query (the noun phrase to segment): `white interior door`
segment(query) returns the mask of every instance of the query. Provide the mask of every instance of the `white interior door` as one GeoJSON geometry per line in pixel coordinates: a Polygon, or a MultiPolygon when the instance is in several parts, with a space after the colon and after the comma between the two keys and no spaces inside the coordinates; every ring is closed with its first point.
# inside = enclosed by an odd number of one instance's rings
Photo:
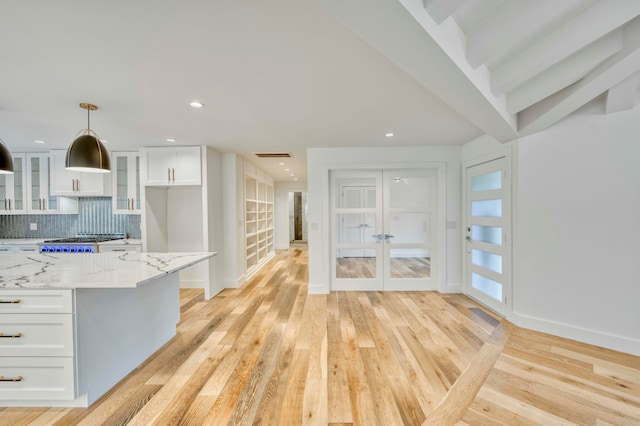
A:
{"type": "Polygon", "coordinates": [[[438,288],[431,260],[436,249],[434,234],[436,214],[437,175],[435,170],[394,169],[371,171],[335,171],[331,173],[332,248],[334,255],[332,266],[332,290],[430,290],[438,288]]]}
{"type": "Polygon", "coordinates": [[[465,288],[469,295],[502,315],[506,315],[506,307],[511,291],[510,276],[511,236],[510,238],[511,218],[510,178],[508,174],[508,161],[506,156],[466,168],[466,262],[465,267],[466,271],[465,288]]]}

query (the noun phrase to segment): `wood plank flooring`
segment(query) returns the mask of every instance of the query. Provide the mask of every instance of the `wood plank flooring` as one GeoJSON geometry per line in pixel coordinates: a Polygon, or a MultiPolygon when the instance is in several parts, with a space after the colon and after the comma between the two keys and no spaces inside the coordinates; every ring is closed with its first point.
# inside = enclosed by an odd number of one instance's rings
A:
{"type": "MultiPolygon", "coordinates": [[[[376,274],[376,259],[369,257],[346,257],[336,259],[336,274],[337,278],[375,278],[376,274]]],[[[390,274],[391,278],[430,278],[430,258],[417,258],[390,258],[390,274]]]]}
{"type": "Polygon", "coordinates": [[[201,290],[181,290],[181,316],[177,336],[88,409],[54,408],[0,408],[0,425],[303,425],[556,425],[640,425],[640,358],[518,328],[461,295],[446,295],[430,292],[335,292],[328,295],[307,295],[307,249],[294,248],[279,254],[241,289],[228,289],[206,302],[201,290]]]}

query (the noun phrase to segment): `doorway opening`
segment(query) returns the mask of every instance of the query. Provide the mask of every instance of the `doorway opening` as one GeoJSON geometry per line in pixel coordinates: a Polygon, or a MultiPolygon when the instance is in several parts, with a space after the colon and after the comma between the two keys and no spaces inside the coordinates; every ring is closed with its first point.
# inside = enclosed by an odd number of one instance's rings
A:
{"type": "Polygon", "coordinates": [[[290,245],[306,245],[308,236],[307,219],[307,192],[289,192],[289,235],[290,245]]]}

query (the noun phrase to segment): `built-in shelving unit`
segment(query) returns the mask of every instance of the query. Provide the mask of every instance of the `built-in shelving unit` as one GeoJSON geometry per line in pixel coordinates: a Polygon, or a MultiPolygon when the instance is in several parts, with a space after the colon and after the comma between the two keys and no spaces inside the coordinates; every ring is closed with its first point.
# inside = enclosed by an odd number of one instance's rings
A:
{"type": "Polygon", "coordinates": [[[245,247],[246,277],[250,276],[267,260],[274,255],[274,240],[273,195],[274,191],[272,178],[248,162],[245,166],[244,186],[245,202],[245,247]]]}

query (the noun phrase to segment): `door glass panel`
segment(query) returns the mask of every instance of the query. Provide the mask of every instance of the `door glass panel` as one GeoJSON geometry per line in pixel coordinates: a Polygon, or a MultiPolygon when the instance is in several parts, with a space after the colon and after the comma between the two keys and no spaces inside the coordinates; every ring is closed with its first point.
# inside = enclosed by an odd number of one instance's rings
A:
{"type": "Polygon", "coordinates": [[[376,263],[375,250],[371,249],[362,250],[360,256],[346,256],[343,254],[343,250],[338,249],[336,255],[336,278],[376,278],[376,263]]]}
{"type": "Polygon", "coordinates": [[[5,210],[6,210],[5,203],[6,205],[7,193],[7,179],[8,175],[4,174],[0,174],[0,209],[5,210]]]}
{"type": "Polygon", "coordinates": [[[139,210],[141,209],[141,204],[140,206],[141,201],[140,190],[140,157],[136,156],[135,160],[136,168],[136,172],[135,176],[136,180],[136,209],[139,210]]]}
{"type": "Polygon", "coordinates": [[[491,297],[501,302],[502,300],[502,284],[501,284],[482,275],[476,273],[472,273],[471,282],[472,286],[478,290],[491,297]]]}
{"type": "Polygon", "coordinates": [[[389,208],[421,209],[420,210],[428,209],[431,203],[429,189],[430,188],[429,181],[432,177],[403,177],[399,175],[392,178],[389,187],[390,192],[389,197],[389,208]]]}
{"type": "Polygon", "coordinates": [[[429,278],[431,269],[431,260],[429,250],[420,248],[406,248],[404,249],[390,249],[390,274],[391,278],[429,278]]]}
{"type": "Polygon", "coordinates": [[[31,172],[31,199],[30,201],[31,205],[31,209],[36,210],[41,210],[41,200],[42,196],[41,191],[40,178],[41,174],[40,165],[40,158],[30,158],[31,172]]]}
{"type": "Polygon", "coordinates": [[[44,207],[50,209],[48,210],[56,211],[57,209],[58,198],[54,196],[51,195],[51,164],[50,158],[47,158],[47,170],[48,180],[47,178],[48,186],[47,190],[48,198],[48,206],[44,207]]]}
{"type": "Polygon", "coordinates": [[[471,225],[471,239],[475,241],[480,241],[493,244],[500,245],[502,244],[502,228],[498,227],[485,226],[475,225],[471,225]]]}
{"type": "Polygon", "coordinates": [[[495,199],[491,200],[487,200],[471,201],[471,212],[472,216],[477,217],[502,217],[502,199],[495,199]]]}
{"type": "Polygon", "coordinates": [[[478,192],[501,189],[502,187],[502,171],[496,171],[489,173],[472,177],[471,182],[471,192],[478,192]]]}
{"type": "Polygon", "coordinates": [[[24,182],[25,180],[23,175],[24,171],[23,158],[14,158],[14,206],[11,207],[15,210],[24,210],[23,188],[24,182]]]}
{"type": "Polygon", "coordinates": [[[498,273],[502,273],[502,256],[500,255],[491,253],[475,249],[471,250],[472,259],[472,263],[479,266],[492,270],[498,273]]]}
{"type": "Polygon", "coordinates": [[[389,233],[394,236],[388,240],[392,244],[425,244],[430,242],[430,214],[426,213],[395,213],[390,215],[389,233]]]}
{"type": "Polygon", "coordinates": [[[116,204],[118,210],[128,210],[128,197],[127,186],[128,180],[127,171],[127,157],[122,156],[118,156],[116,159],[116,204]]]}

